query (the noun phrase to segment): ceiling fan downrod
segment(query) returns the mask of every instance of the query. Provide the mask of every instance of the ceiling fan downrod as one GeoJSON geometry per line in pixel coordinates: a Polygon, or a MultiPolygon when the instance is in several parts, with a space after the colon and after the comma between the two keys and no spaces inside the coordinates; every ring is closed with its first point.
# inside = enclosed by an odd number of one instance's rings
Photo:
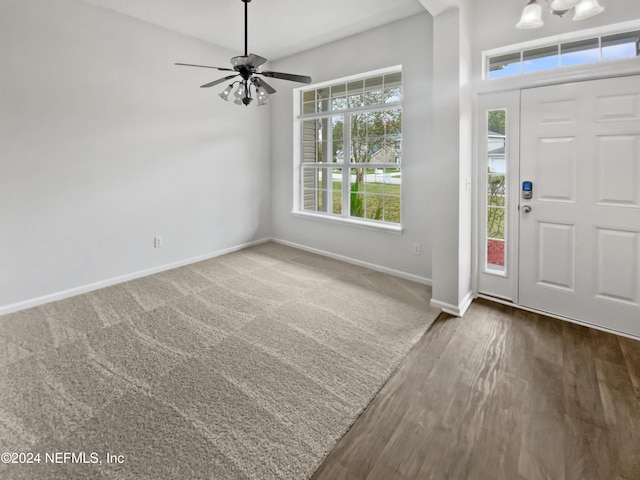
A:
{"type": "Polygon", "coordinates": [[[244,16],[245,43],[244,56],[248,56],[248,3],[252,0],[241,0],[243,1],[245,5],[244,10],[245,15],[244,16]]]}

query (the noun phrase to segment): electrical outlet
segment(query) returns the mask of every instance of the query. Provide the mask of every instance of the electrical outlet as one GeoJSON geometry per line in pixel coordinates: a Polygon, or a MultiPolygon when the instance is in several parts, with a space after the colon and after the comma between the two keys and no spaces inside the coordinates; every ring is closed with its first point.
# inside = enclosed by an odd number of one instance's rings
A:
{"type": "Polygon", "coordinates": [[[414,243],[413,246],[413,254],[416,255],[420,255],[421,253],[421,244],[419,243],[414,243]]]}
{"type": "Polygon", "coordinates": [[[158,248],[162,247],[163,241],[162,236],[157,236],[155,237],[154,238],[154,248],[158,248]]]}

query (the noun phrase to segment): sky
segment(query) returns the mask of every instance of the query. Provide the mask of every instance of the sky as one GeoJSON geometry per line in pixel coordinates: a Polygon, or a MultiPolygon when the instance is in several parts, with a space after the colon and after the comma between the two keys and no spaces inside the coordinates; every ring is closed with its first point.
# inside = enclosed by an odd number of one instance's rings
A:
{"type": "MultiPolygon", "coordinates": [[[[560,55],[554,52],[548,56],[527,60],[523,62],[517,61],[513,63],[505,65],[502,69],[489,72],[489,79],[521,74],[523,68],[525,73],[555,68],[562,66],[567,66],[595,62],[599,61],[599,47],[575,52],[564,53],[560,55]]],[[[638,54],[635,42],[631,41],[628,43],[610,46],[604,46],[602,50],[602,61],[616,59],[634,57],[638,54]]]]}

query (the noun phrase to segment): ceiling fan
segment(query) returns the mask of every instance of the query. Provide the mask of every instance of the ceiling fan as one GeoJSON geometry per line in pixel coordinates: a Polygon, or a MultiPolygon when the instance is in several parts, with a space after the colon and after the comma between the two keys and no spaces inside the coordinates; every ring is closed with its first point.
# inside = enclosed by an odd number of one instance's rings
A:
{"type": "Polygon", "coordinates": [[[239,84],[234,94],[236,98],[234,103],[247,106],[252,102],[252,87],[255,91],[259,107],[265,105],[271,94],[276,93],[275,89],[258,76],[268,77],[298,82],[307,84],[312,82],[311,77],[302,75],[260,70],[260,66],[268,60],[256,54],[248,54],[248,40],[247,25],[248,4],[252,0],[240,0],[245,4],[244,8],[245,44],[244,55],[233,57],[231,63],[233,68],[229,68],[179,63],[174,65],[216,69],[222,71],[237,72],[201,86],[201,88],[208,88],[240,76],[240,78],[230,84],[218,95],[227,102],[230,94],[236,84],[239,84]]]}

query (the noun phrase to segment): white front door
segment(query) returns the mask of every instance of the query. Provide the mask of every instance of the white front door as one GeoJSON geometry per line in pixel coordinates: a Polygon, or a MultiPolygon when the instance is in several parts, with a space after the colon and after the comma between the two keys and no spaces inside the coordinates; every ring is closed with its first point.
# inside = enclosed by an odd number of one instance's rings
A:
{"type": "Polygon", "coordinates": [[[579,320],[635,336],[640,336],[640,76],[631,76],[522,90],[521,98],[520,181],[532,181],[533,191],[532,200],[519,199],[519,303],[524,306],[579,320]]]}

